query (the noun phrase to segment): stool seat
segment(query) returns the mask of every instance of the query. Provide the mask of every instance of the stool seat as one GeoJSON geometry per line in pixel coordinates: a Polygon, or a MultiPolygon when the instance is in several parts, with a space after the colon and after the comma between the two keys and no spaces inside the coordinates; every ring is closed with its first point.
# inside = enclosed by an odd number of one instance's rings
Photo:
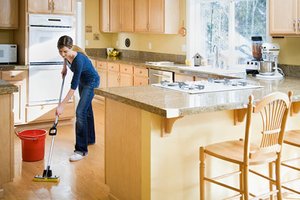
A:
{"type": "MultiPolygon", "coordinates": [[[[244,141],[237,140],[233,140],[233,141],[222,142],[209,145],[205,147],[205,153],[218,158],[242,165],[244,162],[244,141]]],[[[277,154],[273,152],[269,152],[271,153],[264,153],[258,154],[252,158],[249,158],[249,165],[258,165],[272,162],[276,160],[277,158],[277,154]]],[[[255,145],[250,145],[250,151],[254,152],[259,150],[259,147],[255,145]]]]}

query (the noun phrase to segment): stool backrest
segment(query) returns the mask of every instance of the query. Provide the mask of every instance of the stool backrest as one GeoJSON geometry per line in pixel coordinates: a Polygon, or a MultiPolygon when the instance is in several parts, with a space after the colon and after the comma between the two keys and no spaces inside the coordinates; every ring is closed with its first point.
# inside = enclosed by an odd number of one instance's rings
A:
{"type": "Polygon", "coordinates": [[[262,154],[277,153],[281,153],[281,147],[283,142],[283,138],[290,105],[291,101],[292,91],[287,94],[280,92],[275,92],[266,96],[261,100],[254,105],[253,104],[253,97],[251,94],[249,97],[249,101],[247,109],[247,115],[245,135],[245,142],[244,161],[248,163],[248,159],[262,154]],[[259,144],[257,144],[257,149],[250,149],[251,132],[252,113],[259,113],[261,117],[262,127],[259,144]]]}

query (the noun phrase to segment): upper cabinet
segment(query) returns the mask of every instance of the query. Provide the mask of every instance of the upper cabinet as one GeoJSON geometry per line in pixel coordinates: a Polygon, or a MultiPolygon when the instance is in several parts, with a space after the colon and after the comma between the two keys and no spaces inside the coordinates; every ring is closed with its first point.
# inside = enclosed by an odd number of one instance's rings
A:
{"type": "Polygon", "coordinates": [[[100,3],[100,13],[101,31],[106,32],[133,32],[134,30],[134,0],[101,0],[100,3]]]}
{"type": "Polygon", "coordinates": [[[73,0],[38,0],[40,1],[32,0],[28,0],[28,12],[33,13],[50,14],[48,13],[57,14],[74,14],[75,8],[75,1],[73,0]]]}
{"type": "Polygon", "coordinates": [[[177,34],[179,26],[179,0],[135,0],[135,32],[163,33],[170,34],[177,34]]]}
{"type": "Polygon", "coordinates": [[[18,0],[1,0],[0,3],[0,29],[17,29],[18,27],[18,0]]]}
{"type": "Polygon", "coordinates": [[[300,0],[270,0],[270,8],[269,12],[270,18],[269,26],[271,35],[292,35],[299,34],[300,32],[300,0]]]}

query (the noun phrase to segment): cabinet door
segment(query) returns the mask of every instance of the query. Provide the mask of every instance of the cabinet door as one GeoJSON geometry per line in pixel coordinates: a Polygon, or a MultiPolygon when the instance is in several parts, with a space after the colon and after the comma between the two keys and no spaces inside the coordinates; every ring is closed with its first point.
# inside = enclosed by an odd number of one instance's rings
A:
{"type": "Polygon", "coordinates": [[[121,0],[121,18],[120,16],[121,24],[121,31],[124,32],[133,32],[134,30],[134,0],[121,0]]]}
{"type": "Polygon", "coordinates": [[[271,35],[278,34],[295,34],[299,28],[299,25],[297,21],[297,0],[270,0],[270,12],[269,10],[270,20],[269,24],[270,28],[270,33],[271,35]]]}
{"type": "Polygon", "coordinates": [[[120,0],[111,0],[110,3],[110,17],[109,15],[110,21],[110,32],[116,32],[120,31],[120,23],[121,25],[120,18],[120,0]]]}
{"type": "Polygon", "coordinates": [[[20,81],[16,82],[10,82],[13,84],[18,87],[18,92],[13,93],[13,104],[14,120],[14,124],[20,124],[25,123],[25,97],[26,93],[25,89],[25,85],[23,81],[20,81]]]}
{"type": "Polygon", "coordinates": [[[18,0],[1,0],[0,3],[0,28],[14,29],[18,28],[18,0]]]}
{"type": "Polygon", "coordinates": [[[51,13],[51,2],[50,2],[47,0],[28,0],[28,12],[33,13],[51,13]]]}
{"type": "Polygon", "coordinates": [[[133,86],[133,74],[121,73],[120,74],[120,86],[133,86]]]}
{"type": "Polygon", "coordinates": [[[73,14],[75,9],[75,4],[74,0],[52,0],[52,12],[56,14],[73,14]]]}
{"type": "MultiPolygon", "coordinates": [[[[164,32],[164,0],[149,0],[149,32],[157,33],[161,33],[164,32]]],[[[174,17],[176,17],[175,15],[174,17]]]]}
{"type": "Polygon", "coordinates": [[[193,81],[194,81],[194,76],[181,74],[175,74],[175,81],[178,82],[193,81]]]}
{"type": "Polygon", "coordinates": [[[100,77],[100,84],[99,88],[106,88],[107,86],[107,70],[106,70],[100,69],[102,70],[98,70],[98,73],[100,77]]]}
{"type": "Polygon", "coordinates": [[[148,30],[148,0],[139,0],[135,1],[135,32],[147,32],[148,30]]]}
{"type": "Polygon", "coordinates": [[[119,72],[113,71],[108,71],[107,80],[107,86],[110,87],[118,87],[119,85],[119,72]]]}
{"type": "Polygon", "coordinates": [[[142,76],[134,76],[134,86],[139,86],[148,85],[148,77],[142,76]]]}
{"type": "Polygon", "coordinates": [[[101,0],[100,3],[100,28],[102,32],[109,32],[110,30],[110,17],[109,19],[110,7],[109,0],[101,0]]]}

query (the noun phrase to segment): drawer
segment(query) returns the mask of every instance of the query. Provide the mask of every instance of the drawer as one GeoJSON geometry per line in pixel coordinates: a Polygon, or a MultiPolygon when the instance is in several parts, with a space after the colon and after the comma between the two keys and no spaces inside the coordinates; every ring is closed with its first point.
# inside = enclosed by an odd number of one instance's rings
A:
{"type": "Polygon", "coordinates": [[[133,74],[133,66],[132,65],[122,64],[120,66],[120,72],[122,73],[126,73],[133,74]]]}
{"type": "Polygon", "coordinates": [[[148,77],[148,69],[147,68],[135,67],[134,68],[134,75],[143,76],[148,77]]]}
{"type": "Polygon", "coordinates": [[[119,64],[117,63],[110,63],[106,64],[108,65],[108,70],[111,71],[115,71],[119,72],[119,64]]]}
{"type": "MultiPolygon", "coordinates": [[[[39,122],[54,121],[55,119],[55,113],[57,105],[58,104],[50,104],[48,105],[44,105],[30,106],[26,108],[27,117],[26,122],[29,123],[39,122]]],[[[75,105],[74,101],[72,102],[70,102],[65,105],[64,111],[62,115],[60,115],[59,119],[70,119],[74,117],[75,115],[75,105]]]]}
{"type": "Polygon", "coordinates": [[[96,61],[96,68],[98,69],[102,69],[106,70],[107,68],[107,63],[106,62],[96,61]]]}
{"type": "Polygon", "coordinates": [[[134,86],[139,86],[148,85],[148,77],[140,76],[134,76],[134,86]]]}
{"type": "Polygon", "coordinates": [[[27,71],[19,70],[19,71],[17,70],[15,71],[2,71],[2,80],[9,81],[20,81],[26,78],[27,78],[27,71]]]}

